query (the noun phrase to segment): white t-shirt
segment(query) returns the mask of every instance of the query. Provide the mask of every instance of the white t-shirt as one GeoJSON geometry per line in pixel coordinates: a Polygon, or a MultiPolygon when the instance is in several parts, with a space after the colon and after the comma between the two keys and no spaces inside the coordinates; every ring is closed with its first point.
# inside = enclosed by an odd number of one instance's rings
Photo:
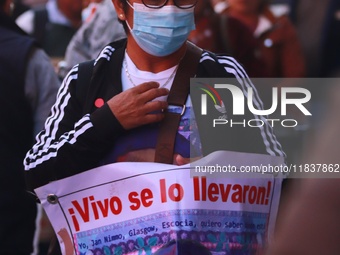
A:
{"type": "MultiPolygon", "coordinates": [[[[175,73],[177,70],[177,66],[172,67],[166,70],[156,73],[145,71],[139,70],[125,51],[125,56],[123,61],[122,74],[121,72],[122,82],[122,87],[123,91],[131,88],[137,85],[147,82],[154,81],[159,83],[160,87],[164,87],[170,90],[172,83],[174,79],[175,73]],[[129,73],[130,78],[131,79],[127,78],[129,73]]],[[[167,96],[162,97],[156,99],[159,100],[166,101],[167,96]]]]}

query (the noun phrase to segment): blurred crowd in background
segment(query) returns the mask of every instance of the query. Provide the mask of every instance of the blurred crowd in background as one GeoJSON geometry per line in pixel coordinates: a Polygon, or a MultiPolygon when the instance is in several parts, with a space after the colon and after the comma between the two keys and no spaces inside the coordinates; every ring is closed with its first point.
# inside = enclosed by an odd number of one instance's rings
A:
{"type": "MultiPolygon", "coordinates": [[[[229,53],[243,64],[250,77],[288,77],[292,78],[305,77],[332,77],[337,76],[340,60],[338,51],[339,39],[340,2],[336,0],[315,1],[305,0],[258,0],[250,1],[228,0],[203,0],[198,2],[195,11],[196,30],[192,34],[189,39],[202,48],[218,53],[229,53]]],[[[113,40],[118,39],[125,35],[120,24],[115,27],[116,17],[111,1],[101,0],[14,0],[15,8],[13,12],[13,17],[22,29],[36,38],[52,58],[66,59],[68,69],[80,60],[96,57],[99,48],[92,47],[94,43],[105,45],[113,40]],[[89,51],[72,54],[83,54],[82,58],[73,59],[66,54],[67,47],[79,50],[88,47],[89,51]],[[77,31],[83,41],[77,41],[83,45],[74,46],[71,39],[77,31]],[[112,30],[103,30],[108,21],[113,21],[112,30]],[[101,29],[100,43],[96,41],[99,37],[98,29],[101,29]],[[97,24],[95,28],[91,27],[88,23],[97,24]]]]}
{"type": "MultiPolygon", "coordinates": [[[[245,68],[250,78],[334,78],[340,76],[340,0],[278,0],[274,1],[262,0],[199,0],[195,9],[196,29],[190,35],[188,39],[200,47],[216,53],[226,53],[236,58],[245,68]]],[[[114,8],[110,0],[15,0],[12,15],[18,26],[37,40],[49,57],[56,73],[61,81],[72,67],[79,62],[95,58],[101,49],[108,43],[125,37],[122,24],[118,22],[114,8]]],[[[287,154],[287,159],[291,164],[300,162],[305,150],[307,140],[319,131],[315,130],[316,124],[324,114],[323,110],[328,97],[329,88],[321,82],[308,88],[313,95],[311,108],[314,115],[307,120],[302,120],[300,125],[288,130],[274,129],[287,154]]],[[[39,255],[47,254],[50,237],[53,232],[46,215],[40,218],[40,234],[38,239],[39,255]]],[[[271,90],[266,87],[258,85],[259,93],[262,94],[265,105],[271,103],[271,90]]]]}

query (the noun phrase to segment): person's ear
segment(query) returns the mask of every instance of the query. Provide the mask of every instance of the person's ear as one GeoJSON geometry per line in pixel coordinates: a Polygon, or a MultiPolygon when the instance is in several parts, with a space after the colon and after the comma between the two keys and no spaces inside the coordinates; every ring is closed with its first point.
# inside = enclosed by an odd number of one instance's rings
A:
{"type": "Polygon", "coordinates": [[[119,19],[123,21],[126,19],[124,10],[124,6],[121,0],[112,0],[112,2],[113,4],[119,19]]]}

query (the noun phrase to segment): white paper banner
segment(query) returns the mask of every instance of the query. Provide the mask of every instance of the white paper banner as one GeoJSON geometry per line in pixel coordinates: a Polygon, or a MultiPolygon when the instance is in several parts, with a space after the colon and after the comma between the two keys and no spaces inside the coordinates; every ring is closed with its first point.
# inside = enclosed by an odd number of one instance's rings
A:
{"type": "MultiPolygon", "coordinates": [[[[217,254],[228,254],[233,250],[250,250],[255,254],[259,254],[273,231],[279,201],[282,179],[270,174],[262,174],[261,178],[250,178],[243,173],[237,178],[214,178],[210,175],[190,178],[190,165],[180,166],[152,163],[115,163],[87,171],[83,173],[48,184],[35,190],[50,220],[59,240],[63,254],[103,254],[107,255],[132,254],[152,254],[173,239],[188,239],[199,242],[217,254]]],[[[238,154],[236,158],[234,152],[222,152],[210,154],[208,164],[224,164],[229,155],[228,164],[239,165],[242,157],[254,158],[254,164],[258,164],[259,158],[262,164],[283,164],[282,158],[268,156],[264,157],[254,154],[238,154]]],[[[203,158],[200,162],[207,164],[207,160],[203,158]]]]}

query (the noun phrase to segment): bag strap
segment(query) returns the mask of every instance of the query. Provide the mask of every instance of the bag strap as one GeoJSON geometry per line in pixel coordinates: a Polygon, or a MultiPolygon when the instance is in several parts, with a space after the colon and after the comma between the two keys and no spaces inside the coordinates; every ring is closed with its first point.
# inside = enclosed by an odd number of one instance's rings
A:
{"type": "Polygon", "coordinates": [[[182,107],[182,113],[176,113],[165,110],[165,117],[161,123],[158,137],[156,146],[155,159],[154,161],[160,163],[173,164],[173,157],[175,138],[177,133],[180,120],[185,111],[185,105],[190,89],[190,78],[195,76],[198,64],[202,53],[202,49],[201,49],[190,42],[187,42],[187,50],[181,62],[180,63],[167,99],[168,106],[173,106],[182,107]]]}
{"type": "Polygon", "coordinates": [[[33,37],[41,44],[39,45],[43,45],[44,41],[44,36],[46,32],[46,25],[48,22],[48,13],[46,8],[44,7],[45,8],[41,8],[34,10],[34,25],[33,37]]]}

